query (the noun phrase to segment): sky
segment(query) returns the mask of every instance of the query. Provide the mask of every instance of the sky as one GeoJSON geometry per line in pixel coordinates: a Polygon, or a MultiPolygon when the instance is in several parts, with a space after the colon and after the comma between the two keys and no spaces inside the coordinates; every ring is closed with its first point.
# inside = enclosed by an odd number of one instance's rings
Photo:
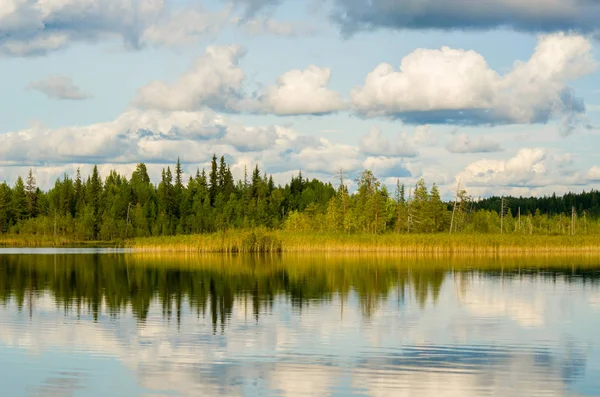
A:
{"type": "Polygon", "coordinates": [[[393,188],[397,180],[409,186],[423,177],[428,185],[436,183],[447,199],[460,183],[474,198],[495,195],[539,195],[596,189],[600,183],[600,161],[596,157],[600,128],[600,75],[598,69],[600,3],[593,0],[492,0],[475,4],[470,0],[59,0],[1,0],[0,11],[0,179],[10,184],[32,169],[40,186],[47,189],[66,173],[73,176],[78,167],[86,175],[96,163],[105,176],[111,168],[129,176],[138,162],[146,162],[153,182],[158,182],[162,168],[173,165],[179,156],[188,175],[207,165],[213,154],[226,157],[236,178],[257,165],[282,185],[301,170],[304,175],[334,182],[341,168],[351,189],[362,169],[370,169],[386,184],[393,188]]]}

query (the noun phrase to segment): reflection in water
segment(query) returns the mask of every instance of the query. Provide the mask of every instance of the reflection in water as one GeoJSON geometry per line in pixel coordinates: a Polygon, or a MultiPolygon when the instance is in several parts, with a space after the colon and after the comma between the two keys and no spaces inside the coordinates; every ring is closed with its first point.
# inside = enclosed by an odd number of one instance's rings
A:
{"type": "Polygon", "coordinates": [[[0,255],[0,370],[9,375],[2,384],[11,396],[48,395],[226,395],[267,395],[469,396],[600,395],[600,354],[595,337],[600,325],[600,265],[600,258],[450,258],[262,256],[152,256],[131,254],[89,255],[10,255],[0,255]]]}

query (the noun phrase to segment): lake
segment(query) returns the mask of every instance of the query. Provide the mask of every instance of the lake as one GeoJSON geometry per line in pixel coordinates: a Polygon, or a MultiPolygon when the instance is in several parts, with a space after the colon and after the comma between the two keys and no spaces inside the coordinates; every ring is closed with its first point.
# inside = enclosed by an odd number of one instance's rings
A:
{"type": "Polygon", "coordinates": [[[0,389],[3,396],[417,396],[600,396],[600,257],[449,257],[276,255],[262,256],[211,256],[140,254],[107,249],[44,249],[40,250],[0,249],[0,389]]]}

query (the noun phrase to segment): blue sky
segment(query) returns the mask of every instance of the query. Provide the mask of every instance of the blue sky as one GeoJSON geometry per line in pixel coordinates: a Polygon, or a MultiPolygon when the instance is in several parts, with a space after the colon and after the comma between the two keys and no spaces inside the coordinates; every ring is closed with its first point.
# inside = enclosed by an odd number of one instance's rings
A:
{"type": "Polygon", "coordinates": [[[495,0],[477,8],[466,0],[427,2],[412,0],[330,0],[326,2],[281,0],[191,1],[171,0],[7,0],[0,5],[0,105],[0,178],[10,183],[33,167],[40,185],[48,188],[64,171],[73,174],[77,166],[87,173],[96,162],[105,173],[112,167],[128,175],[138,162],[147,162],[155,182],[161,169],[181,156],[187,171],[194,172],[215,153],[231,158],[235,175],[257,163],[283,184],[297,171],[329,181],[340,167],[350,178],[368,167],[390,186],[399,178],[409,186],[422,177],[429,183],[437,183],[447,197],[459,181],[474,197],[495,194],[538,195],[599,187],[600,161],[595,160],[600,122],[600,83],[596,21],[600,16],[600,4],[586,0],[544,0],[522,4],[511,0],[495,0]]]}

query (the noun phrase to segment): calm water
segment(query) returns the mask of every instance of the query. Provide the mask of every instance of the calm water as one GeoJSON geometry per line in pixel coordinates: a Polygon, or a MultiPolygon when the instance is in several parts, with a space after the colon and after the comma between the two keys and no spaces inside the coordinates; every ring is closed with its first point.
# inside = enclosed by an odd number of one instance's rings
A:
{"type": "Polygon", "coordinates": [[[10,251],[0,251],[0,395],[5,396],[488,396],[600,396],[600,258],[545,258],[523,259],[343,257],[191,257],[147,256],[110,251],[10,251]]]}

